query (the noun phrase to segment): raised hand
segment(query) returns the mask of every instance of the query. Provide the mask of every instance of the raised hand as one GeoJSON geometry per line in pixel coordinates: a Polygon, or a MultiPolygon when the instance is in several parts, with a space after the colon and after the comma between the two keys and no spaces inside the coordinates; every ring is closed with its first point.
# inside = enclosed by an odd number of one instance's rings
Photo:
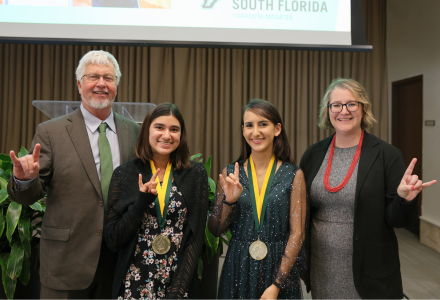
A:
{"type": "Polygon", "coordinates": [[[234,173],[230,173],[225,179],[220,173],[219,178],[219,180],[226,198],[225,197],[225,201],[229,203],[233,203],[237,201],[241,194],[243,190],[243,188],[240,182],[239,181],[239,166],[237,162],[235,164],[235,169],[234,173]]]}
{"type": "Polygon", "coordinates": [[[18,158],[13,150],[10,151],[10,156],[13,163],[13,173],[16,179],[24,181],[27,180],[31,180],[37,177],[40,168],[39,163],[39,158],[41,146],[37,143],[32,154],[26,155],[20,158],[18,158]]]}
{"type": "Polygon", "coordinates": [[[417,175],[412,175],[417,159],[413,158],[404,175],[399,186],[398,185],[397,191],[398,195],[403,198],[407,201],[412,201],[423,189],[436,183],[436,179],[429,182],[424,183],[419,179],[417,175]]]}
{"type": "Polygon", "coordinates": [[[160,171],[160,169],[158,168],[149,181],[144,184],[143,185],[142,178],[142,174],[139,174],[139,190],[144,193],[150,193],[156,195],[157,195],[157,191],[156,187],[157,185],[156,178],[158,175],[160,171]]]}

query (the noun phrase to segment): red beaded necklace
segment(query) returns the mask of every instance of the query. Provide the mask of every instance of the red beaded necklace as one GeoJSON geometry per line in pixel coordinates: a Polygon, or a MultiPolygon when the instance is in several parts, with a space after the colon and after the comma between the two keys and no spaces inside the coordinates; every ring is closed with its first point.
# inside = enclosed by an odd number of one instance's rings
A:
{"type": "Polygon", "coordinates": [[[335,187],[331,187],[329,181],[329,176],[330,176],[333,157],[335,147],[336,133],[334,136],[332,140],[328,161],[324,177],[324,185],[326,189],[330,192],[337,192],[343,188],[348,182],[351,177],[353,172],[355,168],[361,153],[362,141],[363,143],[364,130],[362,130],[362,132],[359,143],[357,147],[356,151],[349,169],[343,181],[339,185],[335,187]]]}

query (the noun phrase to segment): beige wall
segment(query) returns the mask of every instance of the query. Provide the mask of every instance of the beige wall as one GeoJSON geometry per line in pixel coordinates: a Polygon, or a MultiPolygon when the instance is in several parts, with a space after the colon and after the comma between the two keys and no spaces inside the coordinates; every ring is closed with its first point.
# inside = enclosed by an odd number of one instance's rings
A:
{"type": "MultiPolygon", "coordinates": [[[[423,170],[422,179],[426,181],[434,179],[440,180],[440,46],[440,24],[439,20],[440,0],[387,0],[387,46],[389,103],[391,103],[391,83],[395,81],[423,74],[423,120],[435,120],[435,127],[423,126],[423,170]]],[[[423,191],[422,214],[422,219],[440,228],[440,182],[432,187],[423,191]]],[[[408,122],[411,122],[411,116],[408,116],[408,122]]]]}

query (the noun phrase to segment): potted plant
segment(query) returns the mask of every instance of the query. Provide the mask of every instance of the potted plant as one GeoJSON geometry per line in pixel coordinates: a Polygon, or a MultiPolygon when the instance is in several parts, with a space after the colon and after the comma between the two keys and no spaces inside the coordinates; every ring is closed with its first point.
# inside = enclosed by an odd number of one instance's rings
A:
{"type": "MultiPolygon", "coordinates": [[[[221,237],[216,237],[210,232],[207,221],[205,228],[205,244],[204,249],[198,263],[198,276],[200,281],[205,281],[200,285],[202,290],[199,296],[202,298],[216,298],[218,270],[218,259],[223,253],[223,244],[228,245],[231,238],[231,234],[229,228],[221,237]],[[203,272],[204,266],[206,264],[211,265],[209,275],[210,278],[206,278],[207,272],[203,272]]],[[[212,156],[210,156],[204,165],[208,174],[209,190],[208,197],[209,201],[208,216],[211,212],[216,196],[216,185],[213,179],[209,176],[211,169],[212,156]]],[[[203,162],[202,155],[203,154],[199,153],[191,156],[191,160],[200,159],[199,162],[203,162]]]]}
{"type": "MultiPolygon", "coordinates": [[[[7,192],[7,185],[12,173],[13,164],[8,154],[0,154],[0,260],[2,281],[5,294],[8,299],[13,299],[18,281],[25,286],[29,283],[31,271],[31,256],[35,257],[37,254],[32,254],[32,249],[37,250],[39,243],[39,239],[35,237],[40,236],[41,230],[42,218],[45,211],[45,205],[40,199],[31,206],[22,205],[12,201],[7,192]]],[[[20,157],[25,155],[29,152],[22,146],[17,156],[20,157]]]]}

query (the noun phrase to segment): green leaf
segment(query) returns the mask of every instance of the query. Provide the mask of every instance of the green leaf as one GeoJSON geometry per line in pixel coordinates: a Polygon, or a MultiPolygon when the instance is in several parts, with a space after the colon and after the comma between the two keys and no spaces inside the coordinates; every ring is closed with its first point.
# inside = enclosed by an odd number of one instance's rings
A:
{"type": "Polygon", "coordinates": [[[220,236],[221,241],[228,246],[229,246],[230,241],[232,236],[232,234],[229,228],[226,232],[224,232],[222,236],[220,236]]]}
{"type": "Polygon", "coordinates": [[[224,238],[222,234],[219,238],[222,242],[221,244],[220,242],[221,246],[223,243],[227,245],[228,245],[228,242],[226,238],[225,240],[225,236],[224,238]]]}
{"type": "Polygon", "coordinates": [[[12,160],[9,155],[1,153],[0,156],[0,160],[3,162],[12,162],[12,160]]]}
{"type": "Polygon", "coordinates": [[[5,293],[8,299],[13,299],[14,293],[15,295],[16,284],[17,280],[13,280],[8,276],[7,275],[7,262],[9,258],[10,254],[11,253],[7,253],[3,252],[4,253],[0,253],[0,261],[2,272],[2,279],[5,293]]]}
{"type": "Polygon", "coordinates": [[[206,251],[207,256],[207,260],[208,264],[212,264],[211,263],[213,259],[215,254],[213,250],[209,248],[207,248],[206,251]]]}
{"type": "Polygon", "coordinates": [[[40,211],[44,211],[44,210],[40,201],[40,200],[36,202],[29,206],[34,210],[40,211]]]}
{"type": "Polygon", "coordinates": [[[30,257],[29,255],[25,250],[24,254],[22,271],[19,277],[20,280],[23,285],[27,285],[29,281],[30,277],[30,257]]]}
{"type": "Polygon", "coordinates": [[[31,224],[29,218],[20,218],[19,222],[18,223],[18,230],[20,238],[22,245],[28,254],[30,255],[31,251],[31,243],[30,245],[31,239],[31,235],[30,228],[31,224]]]}
{"type": "Polygon", "coordinates": [[[0,205],[0,237],[2,236],[5,226],[5,216],[3,212],[3,208],[0,205]]]}
{"type": "Polygon", "coordinates": [[[7,199],[9,195],[8,196],[7,190],[0,190],[0,204],[4,202],[7,199]]]}
{"type": "Polygon", "coordinates": [[[20,158],[28,154],[28,152],[22,145],[18,154],[18,158],[20,158]]]}
{"type": "Polygon", "coordinates": [[[200,153],[196,154],[195,154],[190,157],[191,162],[192,161],[197,158],[201,157],[203,155],[200,153]]]}
{"type": "Polygon", "coordinates": [[[230,229],[228,229],[225,234],[227,238],[228,242],[228,246],[229,244],[229,243],[232,237],[232,234],[230,229]]]}
{"type": "Polygon", "coordinates": [[[5,190],[7,189],[8,181],[5,179],[0,177],[0,184],[1,190],[5,190]]]}
{"type": "Polygon", "coordinates": [[[209,230],[208,225],[206,225],[205,228],[205,232],[206,250],[208,258],[208,263],[211,263],[212,259],[213,259],[214,255],[217,251],[217,250],[219,243],[219,238],[214,236],[209,230]]]}
{"type": "Polygon", "coordinates": [[[219,241],[218,237],[215,237],[209,230],[208,224],[206,224],[205,229],[205,236],[208,244],[206,246],[212,249],[213,249],[214,253],[217,250],[219,241]]]}
{"type": "Polygon", "coordinates": [[[10,255],[7,264],[7,274],[10,278],[14,280],[17,279],[21,272],[23,263],[24,253],[25,252],[23,247],[19,246],[15,243],[12,247],[10,255]]]}
{"type": "MultiPolygon", "coordinates": [[[[32,241],[34,229],[32,224],[30,222],[29,226],[29,230],[28,228],[30,235],[30,244],[32,244],[32,241]]],[[[32,254],[30,253],[29,253],[30,255],[32,254]]]]}
{"type": "Polygon", "coordinates": [[[211,168],[211,166],[212,156],[210,156],[205,164],[204,163],[205,168],[207,171],[208,176],[209,176],[211,168]]]}
{"type": "Polygon", "coordinates": [[[0,168],[6,172],[12,170],[13,164],[11,159],[9,155],[4,154],[0,154],[0,168]]]}
{"type": "Polygon", "coordinates": [[[197,271],[199,280],[203,279],[202,278],[203,270],[203,261],[201,257],[202,256],[199,256],[198,263],[198,267],[197,271]]]}
{"type": "MultiPolygon", "coordinates": [[[[223,254],[223,249],[224,251],[223,246],[224,248],[223,243],[224,242],[220,242],[219,245],[218,250],[217,252],[219,253],[219,257],[221,257],[223,254]]],[[[222,238],[220,237],[219,237],[220,239],[222,238]]]]}
{"type": "Polygon", "coordinates": [[[40,205],[41,204],[43,211],[44,213],[46,210],[46,204],[41,202],[41,200],[39,200],[40,205]]]}
{"type": "MultiPolygon", "coordinates": [[[[0,170],[0,178],[3,178],[8,181],[11,176],[11,174],[9,170],[3,170],[1,167],[0,170]]],[[[0,164],[1,166],[1,162],[0,164]]]]}
{"type": "Polygon", "coordinates": [[[211,202],[212,200],[212,198],[213,200],[216,194],[216,185],[213,179],[209,177],[208,176],[209,189],[208,194],[208,198],[211,202]]]}
{"type": "Polygon", "coordinates": [[[11,202],[8,208],[6,216],[7,231],[6,234],[8,240],[11,244],[12,238],[12,236],[17,226],[20,215],[22,209],[22,205],[15,202],[11,202]]]}

